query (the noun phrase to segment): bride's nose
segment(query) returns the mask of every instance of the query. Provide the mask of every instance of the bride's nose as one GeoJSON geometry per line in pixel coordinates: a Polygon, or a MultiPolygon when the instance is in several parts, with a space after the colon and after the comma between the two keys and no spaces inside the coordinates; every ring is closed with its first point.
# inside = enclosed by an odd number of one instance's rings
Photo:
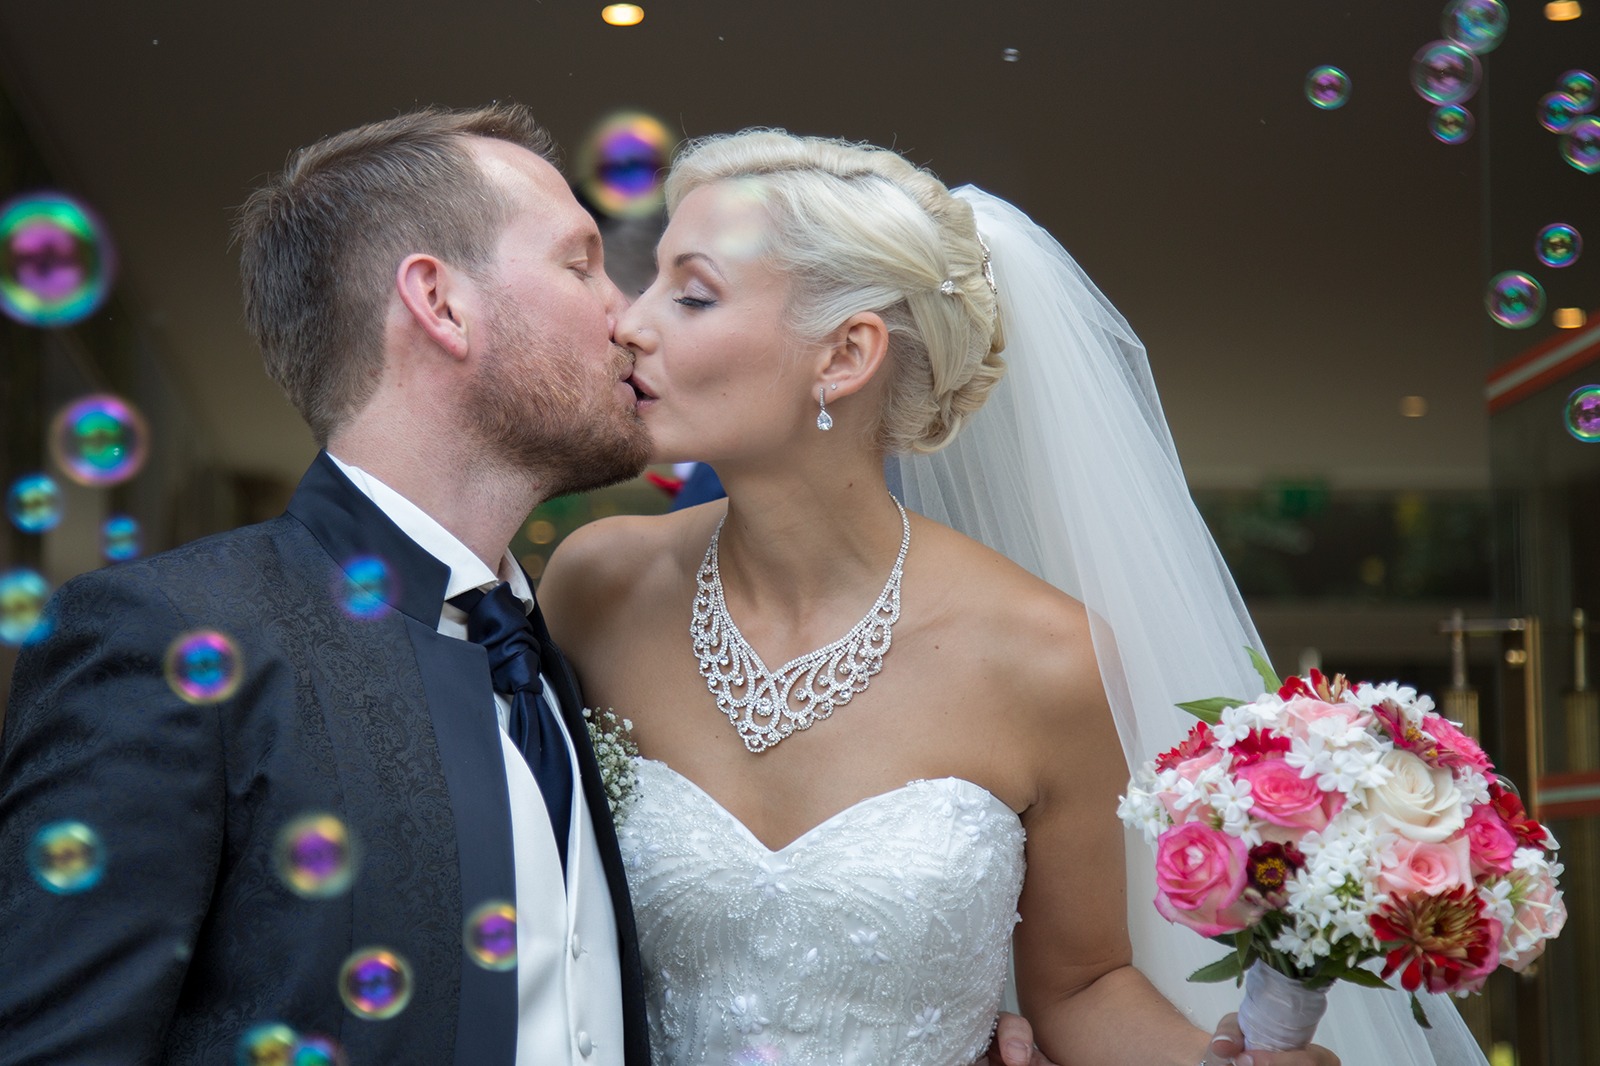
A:
{"type": "Polygon", "coordinates": [[[613,338],[617,343],[637,352],[645,352],[653,350],[656,337],[656,333],[645,324],[644,301],[642,297],[626,307],[616,319],[613,338]]]}

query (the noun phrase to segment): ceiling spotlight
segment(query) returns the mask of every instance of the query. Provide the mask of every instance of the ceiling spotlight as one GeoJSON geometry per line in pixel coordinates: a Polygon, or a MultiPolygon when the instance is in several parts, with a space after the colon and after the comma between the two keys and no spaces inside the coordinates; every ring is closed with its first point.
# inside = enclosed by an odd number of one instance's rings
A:
{"type": "Polygon", "coordinates": [[[1578,0],[1552,0],[1545,5],[1545,17],[1551,21],[1568,21],[1581,17],[1582,9],[1578,0]]]}
{"type": "Polygon", "coordinates": [[[1399,412],[1403,417],[1412,418],[1419,418],[1427,415],[1428,405],[1424,397],[1416,395],[1410,395],[1400,398],[1399,412]]]}
{"type": "Polygon", "coordinates": [[[631,4],[610,4],[603,8],[601,15],[604,22],[614,26],[631,26],[639,24],[644,19],[644,12],[641,6],[631,4]]]}
{"type": "Polygon", "coordinates": [[[1552,314],[1553,325],[1561,329],[1580,329],[1586,324],[1586,313],[1582,308],[1574,307],[1561,307],[1554,310],[1552,314]]]}

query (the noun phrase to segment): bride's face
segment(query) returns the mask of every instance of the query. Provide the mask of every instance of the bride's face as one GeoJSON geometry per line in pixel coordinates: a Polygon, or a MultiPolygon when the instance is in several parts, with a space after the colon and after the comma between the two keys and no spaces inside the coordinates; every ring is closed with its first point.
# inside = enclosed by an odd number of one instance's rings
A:
{"type": "Polygon", "coordinates": [[[789,280],[769,266],[762,255],[769,235],[768,216],[759,196],[751,188],[731,181],[695,189],[680,203],[657,248],[657,276],[617,323],[616,339],[637,354],[632,383],[641,395],[637,406],[655,444],[654,462],[742,460],[781,452],[817,417],[811,385],[816,372],[803,347],[789,336],[782,325],[789,280]]]}

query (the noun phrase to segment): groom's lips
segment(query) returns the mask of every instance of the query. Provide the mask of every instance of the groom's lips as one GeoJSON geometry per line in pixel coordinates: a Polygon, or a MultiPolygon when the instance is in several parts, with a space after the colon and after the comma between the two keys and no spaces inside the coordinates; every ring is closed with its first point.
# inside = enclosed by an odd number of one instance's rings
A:
{"type": "Polygon", "coordinates": [[[637,376],[631,375],[625,379],[635,392],[637,402],[653,401],[658,397],[646,386],[640,382],[637,376]]]}

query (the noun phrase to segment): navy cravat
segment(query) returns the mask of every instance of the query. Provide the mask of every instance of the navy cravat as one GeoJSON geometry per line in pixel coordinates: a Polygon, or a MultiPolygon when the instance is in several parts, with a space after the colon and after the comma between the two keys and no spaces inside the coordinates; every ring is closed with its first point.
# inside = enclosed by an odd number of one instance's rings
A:
{"type": "Polygon", "coordinates": [[[526,759],[543,797],[565,874],[573,785],[569,755],[554,709],[545,698],[540,672],[544,649],[519,599],[504,581],[487,593],[474,589],[451,598],[449,602],[467,613],[468,638],[487,650],[494,691],[510,696],[511,710],[508,734],[526,759]]]}

